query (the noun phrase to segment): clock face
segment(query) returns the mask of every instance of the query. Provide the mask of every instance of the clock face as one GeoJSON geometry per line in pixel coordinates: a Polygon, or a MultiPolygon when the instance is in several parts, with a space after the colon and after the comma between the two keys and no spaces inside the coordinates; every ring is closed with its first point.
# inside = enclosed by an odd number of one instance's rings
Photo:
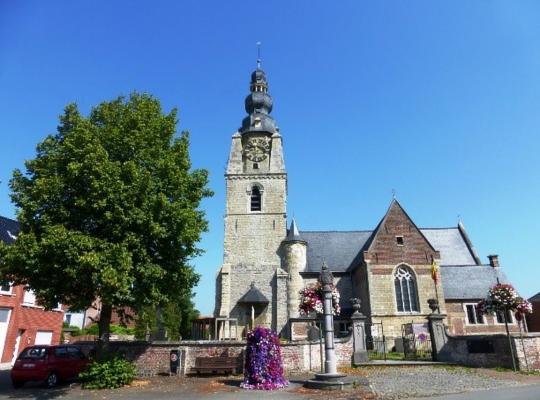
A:
{"type": "Polygon", "coordinates": [[[244,151],[245,154],[248,159],[255,162],[260,162],[267,158],[270,147],[269,142],[267,138],[251,138],[245,146],[244,151]]]}

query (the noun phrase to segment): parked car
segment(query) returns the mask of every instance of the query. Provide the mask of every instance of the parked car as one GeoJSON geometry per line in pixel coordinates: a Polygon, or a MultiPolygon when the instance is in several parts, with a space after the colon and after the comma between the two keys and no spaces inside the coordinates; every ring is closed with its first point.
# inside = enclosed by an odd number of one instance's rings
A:
{"type": "Polygon", "coordinates": [[[71,345],[35,345],[24,349],[18,357],[11,371],[11,375],[12,383],[15,388],[21,387],[26,381],[44,381],[47,387],[53,388],[61,380],[77,378],[79,373],[85,368],[89,361],[79,347],[71,345]]]}

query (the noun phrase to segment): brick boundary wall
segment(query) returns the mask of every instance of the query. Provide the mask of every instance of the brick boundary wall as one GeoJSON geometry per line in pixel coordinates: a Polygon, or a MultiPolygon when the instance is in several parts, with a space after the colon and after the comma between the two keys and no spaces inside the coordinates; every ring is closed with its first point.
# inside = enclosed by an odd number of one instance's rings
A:
{"type": "MultiPolygon", "coordinates": [[[[120,342],[111,341],[110,346],[111,350],[123,355],[130,361],[135,364],[139,376],[150,376],[162,373],[168,373],[170,368],[169,357],[171,350],[179,350],[181,355],[180,360],[180,375],[189,374],[191,369],[194,365],[196,357],[213,357],[220,356],[243,357],[246,341],[208,341],[148,342],[144,341],[120,342]]],[[[286,373],[297,372],[320,371],[320,347],[319,342],[299,341],[300,342],[282,343],[281,348],[284,368],[286,373]]],[[[352,334],[347,337],[335,340],[335,349],[338,366],[351,366],[353,350],[353,343],[352,334]]],[[[88,352],[95,346],[95,342],[75,342],[88,352]]]]}

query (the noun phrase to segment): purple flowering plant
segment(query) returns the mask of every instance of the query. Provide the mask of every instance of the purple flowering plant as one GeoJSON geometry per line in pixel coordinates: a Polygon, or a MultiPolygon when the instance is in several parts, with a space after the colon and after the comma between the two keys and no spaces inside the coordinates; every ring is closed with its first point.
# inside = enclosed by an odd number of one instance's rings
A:
{"type": "Polygon", "coordinates": [[[284,378],[284,374],[281,353],[280,343],[278,335],[270,329],[261,327],[257,327],[247,334],[247,345],[244,372],[244,379],[240,386],[245,389],[270,390],[278,389],[288,386],[289,382],[284,378]]]}

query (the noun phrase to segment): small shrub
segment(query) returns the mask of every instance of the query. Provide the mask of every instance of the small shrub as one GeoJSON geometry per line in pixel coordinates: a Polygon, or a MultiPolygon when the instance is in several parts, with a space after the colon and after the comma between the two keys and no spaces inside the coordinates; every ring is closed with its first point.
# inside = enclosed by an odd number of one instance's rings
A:
{"type": "Polygon", "coordinates": [[[80,373],[79,377],[82,383],[82,387],[85,389],[107,389],[118,388],[131,383],[136,375],[136,370],[134,365],[123,359],[115,358],[110,360],[99,362],[94,362],[89,365],[86,370],[80,373]]]}

